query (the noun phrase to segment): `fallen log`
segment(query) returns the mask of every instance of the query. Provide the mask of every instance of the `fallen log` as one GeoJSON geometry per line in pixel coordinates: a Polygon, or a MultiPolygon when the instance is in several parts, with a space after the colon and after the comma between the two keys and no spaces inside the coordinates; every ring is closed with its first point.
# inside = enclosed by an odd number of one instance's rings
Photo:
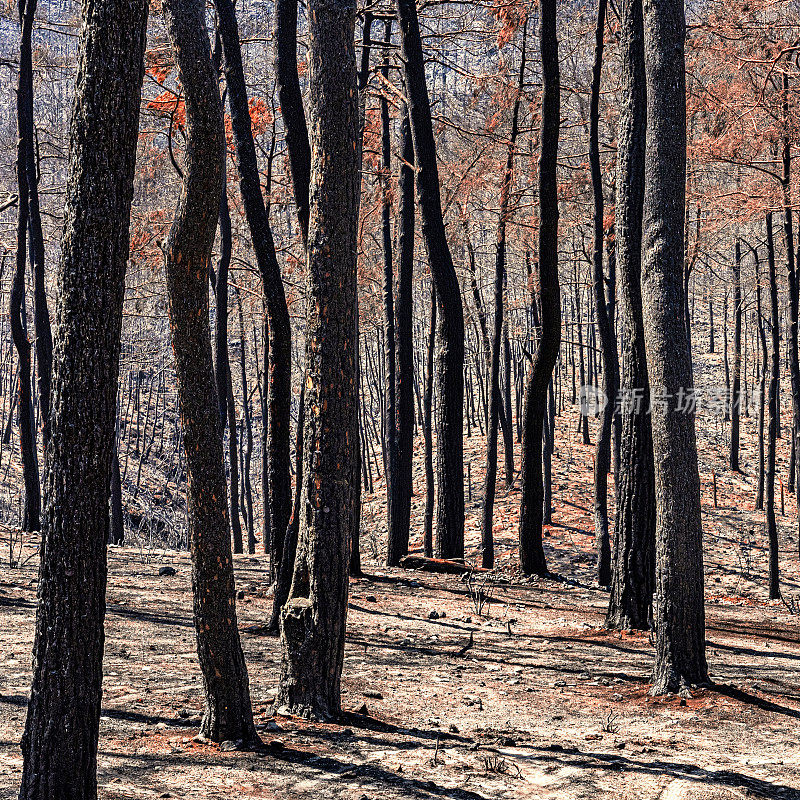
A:
{"type": "Polygon", "coordinates": [[[477,567],[466,564],[462,561],[458,560],[428,558],[423,556],[413,555],[409,555],[401,559],[399,566],[405,569],[417,570],[434,573],[459,575],[472,572],[481,573],[489,571],[484,568],[477,567]]]}

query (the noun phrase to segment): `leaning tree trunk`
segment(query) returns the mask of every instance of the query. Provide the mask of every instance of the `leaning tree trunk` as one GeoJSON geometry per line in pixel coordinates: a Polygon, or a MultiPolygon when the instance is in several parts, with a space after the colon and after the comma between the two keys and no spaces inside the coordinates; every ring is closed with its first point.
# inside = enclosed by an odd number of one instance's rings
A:
{"type": "Polygon", "coordinates": [[[358,434],[357,399],[357,227],[360,191],[358,134],[359,116],[354,40],[356,0],[312,0],[309,7],[310,60],[310,99],[309,112],[312,153],[308,255],[308,291],[304,460],[299,536],[291,590],[281,618],[282,669],[276,707],[287,707],[291,712],[326,719],[337,718],[341,709],[341,673],[343,665],[351,531],[355,505],[354,482],[359,479],[354,439],[358,434]]]}
{"type": "Polygon", "coordinates": [[[558,270],[558,231],[557,160],[560,119],[560,81],[556,27],[556,0],[542,0],[540,7],[540,41],[543,85],[539,169],[539,226],[538,249],[539,294],[541,309],[541,338],[532,364],[525,398],[522,455],[522,494],[519,523],[520,556],[523,573],[542,575],[548,574],[542,540],[543,509],[542,440],[548,388],[559,353],[561,338],[561,306],[558,270]]]}
{"type": "Polygon", "coordinates": [[[415,0],[397,0],[397,11],[401,34],[402,57],[413,139],[417,172],[416,179],[423,238],[425,242],[436,292],[439,322],[438,327],[439,346],[436,368],[436,423],[437,457],[436,462],[437,485],[436,553],[443,558],[464,557],[464,468],[463,463],[464,323],[460,290],[446,235],[442,211],[436,150],[417,10],[415,0]]]}
{"type": "Polygon", "coordinates": [[[594,515],[597,557],[597,579],[600,586],[609,586],[611,582],[611,557],[608,512],[608,474],[611,468],[611,442],[614,417],[617,412],[617,397],[619,386],[619,364],[613,325],[609,317],[606,301],[604,265],[604,238],[603,227],[604,203],[599,146],[599,107],[607,0],[599,0],[596,27],[594,60],[590,107],[590,136],[589,149],[594,203],[593,226],[593,289],[594,305],[602,359],[603,386],[606,402],[602,411],[600,432],[597,438],[594,477],[594,515]]]}
{"type": "MultiPolygon", "coordinates": [[[[203,679],[205,709],[200,735],[213,741],[233,740],[248,746],[258,742],[253,720],[247,671],[238,632],[221,424],[212,359],[207,282],[224,179],[224,127],[216,73],[212,63],[205,25],[205,6],[198,0],[165,0],[164,10],[186,105],[187,137],[182,191],[166,245],[166,280],[182,434],[188,474],[187,496],[197,650],[203,679]]],[[[231,453],[231,467],[235,468],[236,452],[231,453]]],[[[231,506],[238,500],[232,492],[231,506]]]]}
{"type": "Polygon", "coordinates": [[[97,0],[83,3],[75,97],[69,133],[69,160],[58,289],[49,440],[45,469],[45,500],[37,614],[33,656],[33,680],[22,743],[23,771],[19,797],[23,800],[62,798],[93,800],[97,795],[96,770],[102,683],[106,573],[106,544],[109,528],[109,490],[114,442],[121,327],[126,263],[129,256],[129,228],[144,58],[147,3],[136,0],[97,0]]]}
{"type": "MultiPolygon", "coordinates": [[[[501,186],[499,219],[497,233],[494,287],[494,309],[489,382],[489,416],[487,430],[485,481],[481,521],[481,540],[482,566],[491,569],[494,565],[493,516],[496,487],[498,432],[500,410],[503,402],[499,382],[500,353],[502,341],[504,309],[504,296],[506,281],[506,231],[509,214],[511,189],[514,166],[514,154],[519,127],[519,116],[526,63],[527,17],[524,22],[520,65],[517,91],[513,107],[509,144],[501,186]]],[[[504,444],[508,455],[510,437],[506,437],[504,444]]],[[[507,421],[511,415],[506,414],[507,421]]],[[[513,474],[513,458],[511,471],[513,474]]]]}
{"type": "Polygon", "coordinates": [[[641,288],[641,256],[646,126],[646,97],[643,32],[642,0],[625,0],[621,9],[621,59],[622,101],[619,118],[615,224],[617,266],[620,283],[620,311],[623,328],[622,342],[623,354],[620,454],[616,485],[616,506],[611,591],[606,626],[617,629],[648,629],[650,625],[655,578],[655,494],[652,437],[649,409],[649,386],[646,359],[641,288]]]}
{"type": "Polygon", "coordinates": [[[780,324],[778,302],[778,295],[772,220],[771,211],[766,218],[769,290],[770,300],[770,330],[771,336],[769,384],[767,405],[768,409],[767,446],[765,473],[766,518],[769,549],[769,599],[780,599],[778,536],[775,511],[776,444],[778,421],[778,397],[780,370],[780,324]]]}
{"type": "Polygon", "coordinates": [[[644,226],[642,285],[645,342],[653,408],[651,416],[656,486],[656,602],[655,606],[656,652],[652,693],[661,694],[708,682],[705,648],[702,529],[694,412],[684,401],[693,384],[687,328],[683,323],[683,256],[686,156],[686,114],[684,49],[685,27],[683,0],[664,0],[644,6],[644,39],[647,98],[647,139],[645,165],[644,226]]]}
{"type": "Polygon", "coordinates": [[[282,278],[276,254],[266,206],[262,194],[241,55],[237,20],[232,0],[216,0],[223,52],[233,136],[236,149],[241,194],[266,301],[268,324],[267,414],[264,420],[265,444],[264,450],[267,461],[268,502],[265,500],[264,544],[272,547],[272,564],[279,564],[282,545],[291,510],[290,461],[291,359],[291,327],[282,278]]]}

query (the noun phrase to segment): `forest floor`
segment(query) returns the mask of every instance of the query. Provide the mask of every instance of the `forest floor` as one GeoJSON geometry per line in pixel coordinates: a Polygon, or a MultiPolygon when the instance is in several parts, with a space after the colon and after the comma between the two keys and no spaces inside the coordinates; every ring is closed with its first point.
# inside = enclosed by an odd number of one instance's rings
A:
{"type": "MultiPolygon", "coordinates": [[[[784,601],[767,601],[763,513],[754,511],[755,419],[744,420],[743,475],[726,472],[725,434],[720,423],[698,417],[705,539],[708,660],[715,687],[681,697],[650,698],[647,691],[654,650],[647,634],[607,631],[602,627],[609,594],[593,585],[592,448],[579,444],[574,407],[560,415],[554,470],[554,523],[546,532],[546,552],[556,579],[523,580],[516,570],[516,523],[520,489],[499,490],[496,517],[498,570],[482,591],[491,598],[480,608],[479,587],[455,577],[382,568],[381,545],[385,540],[382,482],[365,499],[363,544],[365,577],[351,582],[343,694],[347,716],[336,726],[271,715],[280,659],[279,641],[257,633],[271,609],[265,556],[236,556],[238,608],[257,724],[267,748],[259,753],[232,752],[194,741],[203,705],[191,617],[190,564],[185,553],[112,547],[109,552],[104,694],[99,747],[99,781],[102,798],[350,798],[368,800],[383,798],[613,798],[636,800],[694,798],[800,798],[800,588],[793,500],[787,496],[780,523],[784,601]],[[712,504],[711,469],[717,473],[717,508],[712,504]],[[159,577],[160,566],[174,565],[176,575],[159,577]]],[[[35,540],[23,540],[19,566],[9,568],[9,530],[0,539],[5,568],[0,579],[0,800],[16,797],[22,763],[19,748],[29,687],[37,576],[35,540]]],[[[467,506],[467,543],[473,559],[477,550],[483,437],[467,439],[473,487],[467,506]]],[[[412,528],[418,535],[424,501],[423,478],[417,463],[412,528]]],[[[786,438],[780,445],[779,469],[786,475],[786,438]]]]}

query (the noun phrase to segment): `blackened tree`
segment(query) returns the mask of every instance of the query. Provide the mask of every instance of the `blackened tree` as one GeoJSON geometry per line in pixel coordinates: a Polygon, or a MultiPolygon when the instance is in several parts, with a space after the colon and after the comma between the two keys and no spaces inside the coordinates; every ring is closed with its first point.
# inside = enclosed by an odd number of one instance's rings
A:
{"type": "Polygon", "coordinates": [[[20,799],[35,800],[63,797],[92,800],[97,796],[96,764],[102,685],[106,575],[106,545],[109,529],[109,491],[115,434],[116,404],[126,260],[129,256],[129,227],[144,61],[145,35],[148,6],[143,0],[103,0],[82,3],[76,88],[69,132],[69,156],[64,225],[57,282],[58,293],[50,418],[50,434],[45,463],[45,497],[37,614],[33,656],[33,680],[22,743],[23,765],[20,799]]]}

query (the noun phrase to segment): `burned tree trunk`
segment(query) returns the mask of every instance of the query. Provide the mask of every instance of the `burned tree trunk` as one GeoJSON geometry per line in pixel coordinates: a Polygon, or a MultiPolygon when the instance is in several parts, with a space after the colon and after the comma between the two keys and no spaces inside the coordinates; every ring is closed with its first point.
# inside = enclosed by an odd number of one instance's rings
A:
{"type": "Polygon", "coordinates": [[[760,360],[759,386],[758,393],[759,410],[758,427],[758,463],[757,492],[755,504],[755,510],[763,510],[765,478],[765,437],[764,433],[766,392],[766,378],[768,357],[765,327],[761,301],[762,293],[760,270],[760,263],[757,250],[753,249],[754,259],[754,271],[756,282],[756,307],[760,360]]]}
{"type": "Polygon", "coordinates": [[[683,250],[686,159],[685,36],[683,0],[667,0],[644,6],[644,38],[647,103],[642,288],[647,365],[653,402],[652,423],[656,496],[656,654],[652,693],[661,694],[708,682],[705,647],[702,528],[694,411],[684,403],[687,394],[693,387],[687,326],[683,324],[683,250]]]}
{"type": "Polygon", "coordinates": [[[33,654],[33,680],[22,743],[23,771],[19,797],[24,800],[64,797],[92,800],[97,797],[97,750],[102,684],[109,484],[113,454],[125,265],[129,255],[129,227],[144,59],[147,4],[138,0],[104,0],[83,3],[75,97],[69,133],[69,164],[59,273],[49,441],[45,469],[45,500],[37,617],[33,654]]]}
{"type": "Polygon", "coordinates": [[[541,337],[531,368],[525,399],[522,456],[522,494],[519,525],[520,559],[523,572],[527,574],[547,575],[547,569],[542,541],[543,508],[542,443],[548,388],[559,353],[561,338],[561,307],[557,252],[558,234],[557,160],[560,119],[560,81],[556,24],[556,0],[542,0],[540,8],[540,40],[543,88],[541,130],[541,149],[539,161],[539,250],[538,265],[541,314],[541,337]]]}
{"type": "Polygon", "coordinates": [[[299,714],[333,720],[340,712],[350,549],[358,471],[354,439],[358,434],[357,378],[358,334],[356,270],[360,181],[358,137],[359,117],[354,38],[356,6],[354,0],[312,0],[309,8],[311,101],[309,111],[312,152],[308,254],[308,289],[306,406],[300,528],[291,591],[281,618],[282,668],[277,705],[299,714]]]}
{"type": "MultiPolygon", "coordinates": [[[[513,107],[509,144],[501,186],[499,219],[497,233],[494,285],[494,313],[490,362],[489,389],[489,415],[487,431],[486,462],[484,492],[481,521],[481,539],[482,567],[492,568],[494,564],[493,524],[494,502],[496,490],[498,430],[500,411],[503,401],[499,383],[499,372],[503,327],[505,286],[506,282],[506,231],[510,207],[510,197],[514,166],[514,154],[519,127],[519,117],[526,62],[527,18],[524,22],[521,55],[517,92],[513,107]]],[[[504,442],[507,455],[511,439],[507,436],[504,442]]]]}
{"type": "Polygon", "coordinates": [[[767,404],[768,412],[765,477],[766,517],[769,552],[769,599],[780,599],[778,536],[775,511],[776,444],[778,420],[778,396],[780,373],[780,326],[772,217],[771,211],[766,218],[766,223],[770,309],[770,362],[769,383],[767,404]]]}
{"type": "Polygon", "coordinates": [[[438,400],[436,410],[437,453],[436,466],[438,490],[437,498],[436,547],[437,556],[445,558],[464,557],[464,475],[463,452],[464,348],[464,322],[460,291],[446,235],[442,211],[436,150],[416,3],[412,0],[397,0],[405,78],[417,170],[416,181],[423,235],[435,285],[439,319],[438,333],[439,341],[436,369],[436,392],[438,400]]]}
{"type": "Polygon", "coordinates": [[[426,557],[433,557],[433,523],[435,500],[435,477],[433,463],[432,417],[434,388],[434,358],[437,317],[437,306],[435,286],[432,282],[431,287],[431,299],[430,322],[426,351],[425,387],[423,401],[423,424],[425,479],[426,491],[424,514],[424,552],[426,557]]]}
{"type": "Polygon", "coordinates": [[[26,234],[28,227],[28,187],[25,172],[23,138],[18,143],[17,171],[18,175],[18,208],[16,266],[10,297],[10,324],[12,340],[18,356],[17,400],[20,446],[25,494],[22,524],[22,529],[26,531],[40,530],[41,494],[31,380],[31,346],[27,332],[25,301],[26,234]]]}
{"type": "Polygon", "coordinates": [[[290,461],[291,355],[291,327],[282,278],[276,254],[266,206],[262,194],[241,55],[237,20],[232,0],[216,0],[223,51],[233,135],[236,148],[241,194],[266,301],[268,324],[267,410],[264,421],[265,455],[267,462],[268,502],[265,502],[264,543],[273,547],[272,560],[274,564],[280,563],[280,553],[291,509],[290,461]]]}
{"type": "Polygon", "coordinates": [[[740,240],[736,240],[733,267],[734,284],[733,289],[734,317],[734,348],[733,371],[730,416],[731,421],[729,466],[732,471],[739,471],[740,418],[741,410],[741,375],[742,353],[742,304],[741,281],[741,249],[740,240]]]}
{"type": "Polygon", "coordinates": [[[596,444],[594,479],[594,515],[597,557],[597,579],[600,586],[609,586],[611,581],[611,557],[608,512],[608,474],[611,468],[611,440],[619,383],[619,364],[613,325],[609,317],[606,301],[604,263],[604,234],[603,229],[604,203],[599,146],[599,107],[607,0],[599,0],[595,36],[595,49],[590,108],[590,136],[589,149],[594,203],[593,226],[593,297],[602,361],[602,384],[606,402],[601,414],[601,425],[596,444]]]}
{"type": "Polygon", "coordinates": [[[37,4],[35,0],[20,0],[21,31],[19,80],[17,102],[19,143],[22,153],[30,248],[30,257],[34,280],[33,300],[36,356],[38,380],[39,404],[42,422],[43,442],[45,449],[49,436],[48,420],[50,401],[53,344],[45,284],[45,248],[39,202],[37,164],[35,140],[32,52],[32,32],[37,4]]]}
{"type": "MultiPolygon", "coordinates": [[[[253,723],[248,677],[238,632],[222,437],[211,352],[207,281],[223,184],[224,133],[222,111],[205,25],[205,8],[198,0],[167,0],[163,6],[186,103],[187,139],[182,192],[166,245],[166,278],[181,424],[188,476],[187,495],[197,651],[204,683],[205,711],[200,734],[213,741],[233,740],[248,745],[259,742],[253,723]]],[[[231,455],[231,469],[236,467],[235,449],[231,455]]],[[[231,507],[238,501],[232,486],[231,507]]],[[[234,401],[229,391],[229,415],[234,401]]]]}
{"type": "Polygon", "coordinates": [[[309,188],[311,153],[299,79],[297,57],[297,23],[298,7],[297,0],[278,0],[275,9],[275,58],[274,62],[281,113],[283,120],[297,215],[303,243],[307,242],[309,211],[309,188]]]}
{"type": "Polygon", "coordinates": [[[413,142],[407,107],[404,103],[401,113],[400,129],[401,143],[401,162],[398,183],[399,203],[397,229],[397,302],[395,308],[397,343],[396,433],[397,439],[397,454],[392,521],[393,530],[392,535],[398,550],[407,553],[410,528],[414,423],[414,357],[413,334],[413,282],[415,215],[413,142]]]}
{"type": "Polygon", "coordinates": [[[617,200],[615,219],[617,265],[620,283],[620,311],[623,328],[622,345],[624,366],[621,383],[621,418],[620,455],[618,468],[611,593],[605,625],[615,629],[648,629],[650,625],[655,578],[655,496],[652,436],[649,410],[649,386],[646,360],[641,291],[641,256],[646,126],[646,102],[642,0],[625,0],[621,8],[621,65],[623,100],[620,110],[618,137],[617,200]]]}

